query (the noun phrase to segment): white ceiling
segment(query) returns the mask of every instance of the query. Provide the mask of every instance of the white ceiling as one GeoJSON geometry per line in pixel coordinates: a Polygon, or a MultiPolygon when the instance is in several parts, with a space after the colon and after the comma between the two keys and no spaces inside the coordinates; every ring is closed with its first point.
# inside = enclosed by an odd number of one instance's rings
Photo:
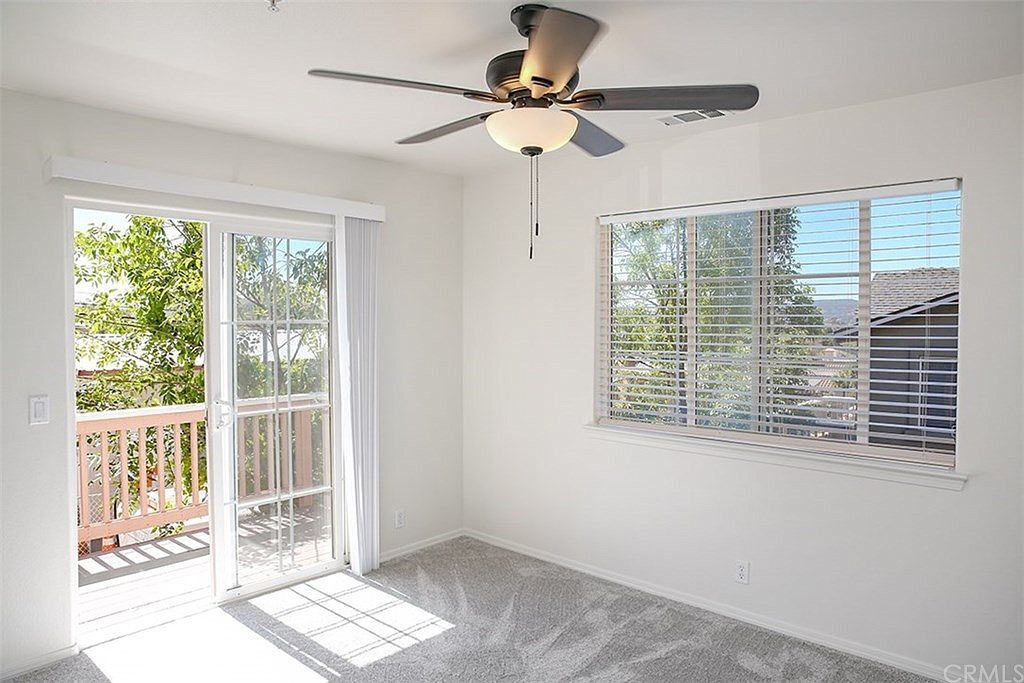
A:
{"type": "MultiPolygon", "coordinates": [[[[398,147],[392,141],[489,107],[453,96],[307,77],[309,67],[331,68],[485,89],[483,74],[488,59],[501,52],[526,47],[507,17],[514,2],[335,3],[282,0],[281,12],[268,12],[264,0],[228,2],[5,2],[2,7],[2,86],[106,108],[278,140],[340,150],[461,173],[513,162],[517,157],[491,143],[482,126],[431,143],[398,147]]],[[[668,128],[655,121],[655,113],[618,112],[590,113],[591,119],[629,143],[688,135],[698,131],[909,94],[1022,72],[1022,4],[1015,2],[674,2],[558,3],[603,20],[609,28],[581,66],[581,87],[753,82],[762,92],[756,109],[721,120],[668,128]]],[[[560,154],[583,154],[572,145],[560,154]]]]}

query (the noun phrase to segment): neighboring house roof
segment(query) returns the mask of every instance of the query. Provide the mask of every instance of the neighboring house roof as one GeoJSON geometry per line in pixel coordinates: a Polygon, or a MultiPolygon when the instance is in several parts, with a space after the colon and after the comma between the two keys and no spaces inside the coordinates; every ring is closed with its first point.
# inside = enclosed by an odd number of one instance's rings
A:
{"type": "Polygon", "coordinates": [[[871,308],[870,313],[872,320],[890,315],[923,304],[943,299],[959,292],[959,268],[919,268],[900,271],[879,272],[872,278],[871,289],[871,308]]]}
{"type": "MultiPolygon", "coordinates": [[[[807,371],[809,382],[813,387],[823,392],[836,390],[838,385],[835,379],[845,372],[849,372],[856,363],[856,349],[826,348],[821,352],[821,359],[825,362],[821,366],[808,369],[807,371]]],[[[820,400],[816,399],[811,402],[820,403],[820,400]]]]}
{"type": "MultiPolygon", "coordinates": [[[[871,282],[871,304],[870,311],[872,327],[883,325],[907,315],[913,315],[938,305],[957,302],[959,294],[959,268],[941,267],[939,268],[921,268],[898,271],[879,272],[874,275],[871,282]]],[[[856,333],[856,325],[835,330],[834,336],[847,336],[856,333]]]]}

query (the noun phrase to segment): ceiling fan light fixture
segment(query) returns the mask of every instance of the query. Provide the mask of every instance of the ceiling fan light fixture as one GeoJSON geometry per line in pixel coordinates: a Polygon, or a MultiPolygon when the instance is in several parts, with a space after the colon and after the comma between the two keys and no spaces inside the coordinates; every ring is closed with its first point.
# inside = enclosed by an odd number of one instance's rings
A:
{"type": "Polygon", "coordinates": [[[568,143],[576,133],[578,121],[572,114],[560,110],[536,107],[521,107],[498,112],[487,117],[485,125],[490,137],[500,146],[511,151],[523,153],[524,148],[538,148],[544,152],[554,151],[568,143]]]}

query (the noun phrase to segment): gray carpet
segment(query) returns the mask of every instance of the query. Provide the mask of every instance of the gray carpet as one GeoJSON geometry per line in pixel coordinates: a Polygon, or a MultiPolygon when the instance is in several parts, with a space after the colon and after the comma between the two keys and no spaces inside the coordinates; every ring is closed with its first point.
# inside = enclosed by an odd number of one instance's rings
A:
{"type": "MultiPolygon", "coordinates": [[[[678,603],[649,595],[462,536],[392,561],[359,583],[320,583],[318,588],[303,589],[302,595],[324,595],[316,609],[337,605],[329,614],[347,629],[367,620],[388,621],[385,615],[403,607],[407,623],[383,638],[390,650],[372,650],[380,645],[366,645],[353,657],[355,650],[329,646],[338,640],[339,627],[300,629],[294,616],[312,605],[282,606],[276,611],[256,599],[224,607],[224,612],[328,680],[377,681],[542,681],[575,680],[626,681],[869,681],[873,683],[925,680],[914,675],[678,603]],[[369,652],[371,661],[352,662],[369,652]],[[368,590],[379,598],[367,604],[368,590]],[[349,604],[355,612],[344,616],[349,604]],[[424,616],[438,618],[429,624],[424,616]]],[[[85,653],[24,677],[20,681],[108,681],[85,653]]],[[[225,657],[246,655],[224,652],[225,657]]]]}

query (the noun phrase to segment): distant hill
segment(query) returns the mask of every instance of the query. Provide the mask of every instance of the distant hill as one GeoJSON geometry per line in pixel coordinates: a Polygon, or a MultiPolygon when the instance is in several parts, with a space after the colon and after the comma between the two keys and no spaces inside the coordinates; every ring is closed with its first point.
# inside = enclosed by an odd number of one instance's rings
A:
{"type": "Polygon", "coordinates": [[[857,310],[858,302],[854,299],[823,299],[814,299],[814,304],[821,309],[827,327],[834,329],[854,325],[857,319],[857,310]]]}

